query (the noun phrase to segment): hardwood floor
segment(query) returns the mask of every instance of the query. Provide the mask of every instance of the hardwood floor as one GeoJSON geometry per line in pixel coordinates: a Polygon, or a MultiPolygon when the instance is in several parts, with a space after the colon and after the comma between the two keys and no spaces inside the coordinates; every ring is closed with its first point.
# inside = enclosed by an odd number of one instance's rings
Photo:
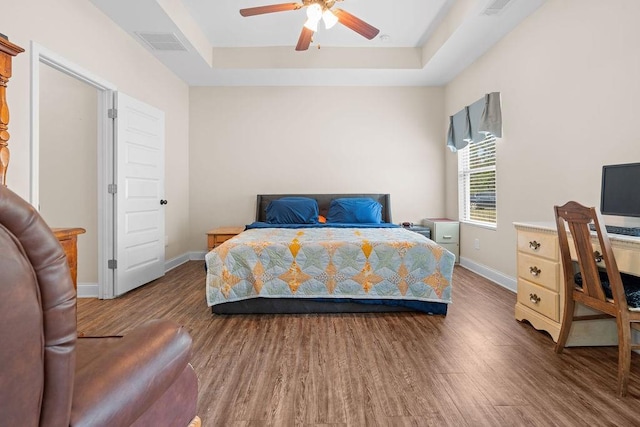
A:
{"type": "Polygon", "coordinates": [[[447,317],[413,313],[313,315],[212,315],[204,300],[204,268],[202,262],[189,262],[167,273],[165,277],[114,300],[78,299],[78,325],[85,335],[122,334],[150,318],[171,318],[189,329],[194,342],[192,363],[199,378],[198,415],[203,419],[203,426],[330,425],[367,426],[520,426],[625,426],[640,425],[640,355],[633,354],[629,397],[616,398],[617,348],[568,348],[561,356],[554,353],[552,340],[548,335],[514,319],[515,295],[461,267],[455,268],[453,300],[447,317]]]}

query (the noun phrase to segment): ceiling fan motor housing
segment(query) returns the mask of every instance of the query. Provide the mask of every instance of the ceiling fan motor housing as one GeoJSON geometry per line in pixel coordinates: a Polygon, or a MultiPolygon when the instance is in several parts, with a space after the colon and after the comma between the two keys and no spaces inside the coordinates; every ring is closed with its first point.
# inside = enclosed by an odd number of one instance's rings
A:
{"type": "Polygon", "coordinates": [[[330,9],[336,2],[337,1],[342,1],[340,0],[303,0],[303,2],[304,6],[308,6],[312,4],[319,4],[323,9],[330,9]]]}

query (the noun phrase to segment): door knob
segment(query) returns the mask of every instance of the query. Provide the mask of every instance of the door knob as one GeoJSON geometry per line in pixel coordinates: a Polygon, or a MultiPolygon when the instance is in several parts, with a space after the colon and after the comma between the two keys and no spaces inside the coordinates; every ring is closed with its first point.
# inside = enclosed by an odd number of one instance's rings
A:
{"type": "Polygon", "coordinates": [[[161,205],[165,205],[169,202],[167,200],[163,199],[161,201],[160,199],[160,203],[161,205]]]}

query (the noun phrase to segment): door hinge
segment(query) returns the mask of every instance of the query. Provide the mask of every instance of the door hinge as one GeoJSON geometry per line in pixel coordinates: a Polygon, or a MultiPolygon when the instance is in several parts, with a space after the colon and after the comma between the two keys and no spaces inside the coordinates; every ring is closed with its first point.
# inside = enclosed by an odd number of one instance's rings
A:
{"type": "Polygon", "coordinates": [[[117,192],[117,184],[108,184],[108,193],[111,194],[116,194],[117,192]]]}
{"type": "Polygon", "coordinates": [[[111,260],[108,260],[108,269],[112,269],[113,270],[117,269],[117,260],[113,259],[109,259],[111,260]]]}
{"type": "Polygon", "coordinates": [[[109,108],[111,109],[108,109],[108,118],[113,119],[117,118],[117,109],[113,108],[109,108]]]}

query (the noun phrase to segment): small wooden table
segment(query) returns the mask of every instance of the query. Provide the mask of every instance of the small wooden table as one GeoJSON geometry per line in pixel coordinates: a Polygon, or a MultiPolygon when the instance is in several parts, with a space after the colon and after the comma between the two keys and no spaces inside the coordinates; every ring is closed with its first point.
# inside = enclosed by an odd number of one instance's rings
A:
{"type": "Polygon", "coordinates": [[[237,235],[244,231],[245,227],[241,226],[233,226],[229,227],[220,227],[212,229],[207,232],[207,242],[208,250],[210,251],[224,242],[237,235]]]}

